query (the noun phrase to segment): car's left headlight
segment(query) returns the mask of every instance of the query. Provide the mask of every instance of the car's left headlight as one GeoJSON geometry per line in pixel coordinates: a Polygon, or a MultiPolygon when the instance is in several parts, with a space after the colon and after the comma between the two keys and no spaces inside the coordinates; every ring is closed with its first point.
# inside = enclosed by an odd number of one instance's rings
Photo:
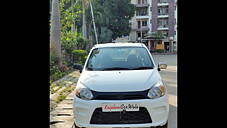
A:
{"type": "Polygon", "coordinates": [[[93,95],[90,89],[84,86],[83,87],[77,88],[76,89],[76,96],[82,99],[87,100],[92,100],[93,99],[93,95]]]}
{"type": "Polygon", "coordinates": [[[153,86],[152,87],[148,92],[148,97],[152,99],[158,98],[164,96],[166,92],[166,88],[164,84],[160,81],[161,82],[158,82],[153,86]]]}

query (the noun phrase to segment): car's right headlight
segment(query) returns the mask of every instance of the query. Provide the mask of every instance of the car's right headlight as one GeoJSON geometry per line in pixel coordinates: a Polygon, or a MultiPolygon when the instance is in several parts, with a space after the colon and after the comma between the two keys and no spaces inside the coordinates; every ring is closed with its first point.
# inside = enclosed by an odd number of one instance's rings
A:
{"type": "Polygon", "coordinates": [[[84,87],[76,88],[76,96],[80,98],[85,100],[89,100],[93,99],[93,95],[90,89],[86,87],[82,86],[84,87]]]}
{"type": "Polygon", "coordinates": [[[164,84],[162,82],[158,82],[153,86],[152,87],[148,92],[148,97],[152,99],[158,98],[164,96],[166,92],[166,88],[164,84]]]}

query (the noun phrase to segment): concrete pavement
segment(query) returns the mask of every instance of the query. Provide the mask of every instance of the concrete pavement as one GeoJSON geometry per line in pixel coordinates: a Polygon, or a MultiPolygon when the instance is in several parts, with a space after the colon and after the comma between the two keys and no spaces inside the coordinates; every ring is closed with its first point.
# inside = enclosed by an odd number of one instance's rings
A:
{"type": "Polygon", "coordinates": [[[169,105],[170,109],[169,116],[168,128],[177,128],[177,55],[153,55],[154,59],[157,65],[160,62],[165,62],[167,65],[167,69],[163,70],[160,71],[161,77],[162,75],[163,80],[167,86],[168,93],[169,99],[169,105]]]}

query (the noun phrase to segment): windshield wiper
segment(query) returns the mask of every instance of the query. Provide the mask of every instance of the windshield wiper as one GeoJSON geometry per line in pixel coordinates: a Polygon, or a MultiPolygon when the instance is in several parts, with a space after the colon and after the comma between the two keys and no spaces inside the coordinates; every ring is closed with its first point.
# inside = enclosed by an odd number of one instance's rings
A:
{"type": "Polygon", "coordinates": [[[149,69],[153,69],[153,67],[137,67],[135,68],[131,68],[131,70],[138,70],[149,69]]]}
{"type": "Polygon", "coordinates": [[[131,70],[128,68],[117,67],[114,67],[110,68],[106,68],[102,69],[102,71],[111,70],[131,70]]]}

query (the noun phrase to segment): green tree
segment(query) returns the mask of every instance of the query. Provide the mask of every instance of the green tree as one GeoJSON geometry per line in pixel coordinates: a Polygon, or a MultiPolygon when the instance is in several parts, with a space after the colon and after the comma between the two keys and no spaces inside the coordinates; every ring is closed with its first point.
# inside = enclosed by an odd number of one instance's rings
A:
{"type": "Polygon", "coordinates": [[[101,27],[101,30],[100,37],[99,41],[105,43],[110,42],[112,39],[113,32],[111,30],[106,27],[101,27]]]}
{"type": "Polygon", "coordinates": [[[129,34],[131,29],[130,26],[129,21],[134,15],[135,9],[134,5],[130,4],[131,0],[105,0],[103,5],[106,19],[109,23],[108,22],[107,28],[111,30],[113,32],[112,39],[116,39],[118,37],[123,36],[121,35],[125,36],[129,34]]]}
{"type": "MultiPolygon", "coordinates": [[[[130,2],[130,0],[93,0],[92,2],[94,11],[95,21],[98,33],[98,38],[100,43],[111,42],[113,38],[114,39],[123,35],[125,36],[128,35],[131,29],[130,26],[129,21],[134,14],[135,8],[130,2]]],[[[89,21],[88,26],[92,24],[91,20],[91,16],[89,15],[90,11],[90,8],[88,8],[87,13],[87,21],[89,21]]],[[[93,30],[89,30],[89,33],[93,35],[95,35],[94,34],[93,30]]]]}

